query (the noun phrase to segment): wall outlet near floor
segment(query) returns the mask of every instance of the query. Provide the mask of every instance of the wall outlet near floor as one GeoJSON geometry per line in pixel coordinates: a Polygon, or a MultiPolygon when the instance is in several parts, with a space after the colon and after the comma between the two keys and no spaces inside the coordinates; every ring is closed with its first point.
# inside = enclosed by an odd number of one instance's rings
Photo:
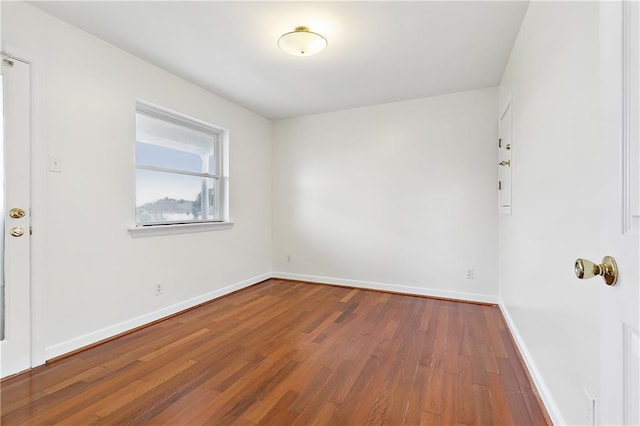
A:
{"type": "Polygon", "coordinates": [[[591,393],[585,388],[583,388],[585,400],[585,425],[591,426],[595,426],[595,399],[591,393]]]}
{"type": "Polygon", "coordinates": [[[292,263],[292,259],[290,254],[287,254],[286,259],[286,263],[292,263]]]}
{"type": "Polygon", "coordinates": [[[155,295],[157,296],[163,294],[165,289],[165,283],[161,281],[157,281],[155,285],[155,295]]]}
{"type": "Polygon", "coordinates": [[[466,279],[474,279],[474,269],[469,269],[467,270],[466,279]]]}

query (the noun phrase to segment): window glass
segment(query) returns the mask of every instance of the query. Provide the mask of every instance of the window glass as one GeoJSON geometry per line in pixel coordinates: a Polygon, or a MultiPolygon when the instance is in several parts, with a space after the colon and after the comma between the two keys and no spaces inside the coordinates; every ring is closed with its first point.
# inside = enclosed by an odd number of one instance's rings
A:
{"type": "MultiPolygon", "coordinates": [[[[138,113],[136,121],[136,137],[137,145],[145,145],[157,148],[154,153],[146,153],[154,155],[155,159],[165,165],[153,164],[157,166],[180,169],[179,164],[188,154],[200,160],[196,169],[189,163],[187,170],[198,172],[216,173],[214,157],[215,153],[215,135],[210,134],[168,121],[138,113]],[[175,158],[170,154],[177,152],[183,154],[175,158]],[[203,163],[206,169],[202,168],[203,163]]],[[[138,159],[138,164],[143,164],[142,159],[138,159]]]]}
{"type": "Polygon", "coordinates": [[[200,156],[193,153],[172,149],[146,143],[136,142],[136,157],[138,165],[144,165],[195,172],[202,172],[202,161],[200,156]]]}
{"type": "Polygon", "coordinates": [[[138,169],[136,176],[136,191],[137,195],[136,212],[137,222],[146,224],[164,222],[180,223],[203,220],[215,220],[217,207],[216,203],[217,179],[148,170],[138,169]],[[203,193],[208,200],[203,204],[203,193]]]}
{"type": "Polygon", "coordinates": [[[210,169],[210,173],[216,174],[220,173],[218,171],[218,160],[215,155],[210,155],[209,157],[204,160],[208,166],[209,171],[210,169]]]}
{"type": "Polygon", "coordinates": [[[222,131],[174,114],[146,106],[139,106],[136,116],[136,222],[138,226],[164,225],[169,224],[212,221],[221,221],[221,198],[220,183],[221,176],[220,163],[221,147],[220,136],[222,131]]]}

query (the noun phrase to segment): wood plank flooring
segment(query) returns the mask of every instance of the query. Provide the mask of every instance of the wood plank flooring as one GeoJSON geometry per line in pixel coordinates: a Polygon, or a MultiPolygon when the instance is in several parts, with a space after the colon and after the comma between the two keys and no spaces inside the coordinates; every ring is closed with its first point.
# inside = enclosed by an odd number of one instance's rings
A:
{"type": "Polygon", "coordinates": [[[387,424],[392,425],[549,425],[497,307],[272,279],[143,329],[2,382],[0,388],[2,425],[35,424],[92,424],[331,425],[387,424]]]}

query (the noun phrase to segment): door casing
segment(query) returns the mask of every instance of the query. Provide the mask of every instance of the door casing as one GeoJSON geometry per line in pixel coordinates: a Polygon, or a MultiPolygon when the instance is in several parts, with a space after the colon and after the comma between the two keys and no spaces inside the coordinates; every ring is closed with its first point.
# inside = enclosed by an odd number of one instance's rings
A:
{"type": "Polygon", "coordinates": [[[45,349],[47,345],[45,331],[45,279],[46,273],[45,254],[45,208],[46,182],[46,149],[43,128],[43,103],[42,62],[28,52],[3,41],[1,47],[2,54],[29,64],[30,68],[30,82],[31,86],[30,95],[31,121],[30,125],[31,143],[31,223],[32,231],[30,249],[31,253],[30,262],[31,348],[31,366],[36,367],[45,363],[45,349]]]}

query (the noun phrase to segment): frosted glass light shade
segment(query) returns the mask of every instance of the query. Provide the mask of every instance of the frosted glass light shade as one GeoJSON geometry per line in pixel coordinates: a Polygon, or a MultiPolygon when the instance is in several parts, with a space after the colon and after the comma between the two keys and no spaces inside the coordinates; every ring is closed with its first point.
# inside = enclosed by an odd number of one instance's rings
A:
{"type": "Polygon", "coordinates": [[[278,45],[283,51],[296,56],[310,56],[319,53],[327,47],[328,43],[326,39],[322,35],[310,31],[308,27],[300,26],[295,28],[295,31],[287,33],[281,36],[278,41],[278,45]]]}

